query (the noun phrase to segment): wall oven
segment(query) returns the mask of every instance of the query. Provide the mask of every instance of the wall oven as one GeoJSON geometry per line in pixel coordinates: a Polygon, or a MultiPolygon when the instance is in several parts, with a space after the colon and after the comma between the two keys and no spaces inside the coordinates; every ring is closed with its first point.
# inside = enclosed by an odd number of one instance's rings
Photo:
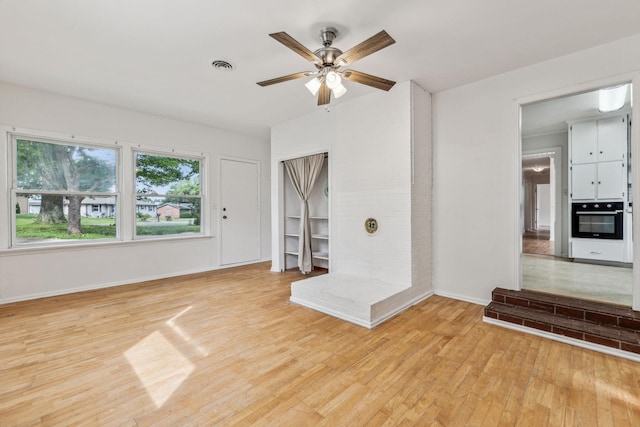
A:
{"type": "Polygon", "coordinates": [[[572,237],[603,239],[623,240],[623,222],[624,202],[591,202],[587,203],[572,203],[572,237]]]}

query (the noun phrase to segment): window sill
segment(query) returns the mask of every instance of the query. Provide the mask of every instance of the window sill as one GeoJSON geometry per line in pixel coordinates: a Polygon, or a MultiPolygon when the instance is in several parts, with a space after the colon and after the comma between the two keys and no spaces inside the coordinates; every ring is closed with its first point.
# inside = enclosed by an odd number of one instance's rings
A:
{"type": "Polygon", "coordinates": [[[153,238],[153,237],[141,239],[122,241],[124,240],[107,241],[87,243],[82,242],[65,244],[53,243],[46,245],[34,246],[21,246],[12,248],[0,249],[0,257],[9,256],[29,255],[33,254],[46,253],[65,251],[80,251],[114,247],[136,246],[160,243],[183,242],[201,240],[210,240],[216,237],[212,235],[197,235],[199,236],[180,237],[182,236],[171,237],[153,238]]]}

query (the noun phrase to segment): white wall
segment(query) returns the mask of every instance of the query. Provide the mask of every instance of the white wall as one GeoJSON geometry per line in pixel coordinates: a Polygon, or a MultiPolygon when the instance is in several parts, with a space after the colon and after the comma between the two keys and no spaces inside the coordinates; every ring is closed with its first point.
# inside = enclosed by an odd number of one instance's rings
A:
{"type": "MultiPolygon", "coordinates": [[[[63,135],[75,135],[75,140],[80,141],[84,138],[112,142],[116,140],[129,151],[133,147],[172,149],[205,155],[209,161],[206,175],[209,194],[210,227],[212,236],[189,240],[129,242],[119,242],[107,245],[28,250],[8,249],[10,238],[8,209],[0,209],[0,302],[4,302],[134,282],[148,279],[219,268],[218,229],[219,223],[217,207],[218,195],[219,157],[227,156],[260,161],[261,178],[261,256],[264,261],[270,259],[270,171],[269,165],[270,149],[268,141],[212,128],[66,97],[0,82],[0,125],[36,130],[63,135]]],[[[0,143],[0,206],[8,207],[8,196],[6,174],[7,141],[3,139],[0,143]]]]}
{"type": "Polygon", "coordinates": [[[512,288],[516,286],[519,257],[516,248],[518,228],[517,197],[520,181],[518,164],[520,156],[518,149],[518,100],[528,102],[601,86],[607,83],[633,78],[636,85],[640,62],[640,35],[510,72],[434,95],[434,286],[436,293],[482,303],[488,302],[492,289],[497,286],[512,288]]]}
{"type": "MultiPolygon", "coordinates": [[[[330,179],[330,268],[332,272],[374,278],[392,283],[412,286],[412,255],[419,252],[429,273],[421,270],[417,275],[425,286],[430,287],[430,235],[412,247],[412,212],[430,212],[430,143],[429,96],[412,82],[397,84],[390,92],[377,92],[331,107],[331,112],[320,111],[272,127],[272,197],[274,225],[273,243],[278,241],[278,183],[277,165],[281,160],[317,152],[328,151],[330,179]],[[416,195],[426,198],[412,205],[412,143],[416,133],[420,144],[421,185],[416,195]],[[364,220],[369,217],[377,218],[380,230],[372,237],[364,231],[364,220]],[[413,110],[421,115],[418,126],[413,126],[413,110]]],[[[277,263],[277,255],[281,249],[278,244],[274,244],[273,254],[274,270],[282,268],[277,263]]],[[[416,232],[430,233],[429,223],[416,232]]],[[[418,222],[430,219],[425,215],[416,220],[416,227],[418,222]]]]}

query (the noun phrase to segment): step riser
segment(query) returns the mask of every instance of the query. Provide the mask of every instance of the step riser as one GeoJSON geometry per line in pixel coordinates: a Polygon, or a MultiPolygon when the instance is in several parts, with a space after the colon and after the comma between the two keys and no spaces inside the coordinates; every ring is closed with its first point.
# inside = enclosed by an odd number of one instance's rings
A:
{"type": "Polygon", "coordinates": [[[640,331],[640,321],[635,315],[634,317],[601,312],[582,307],[569,306],[565,304],[557,304],[548,302],[544,302],[526,297],[516,297],[512,295],[507,295],[495,290],[492,294],[492,301],[498,303],[533,309],[559,315],[565,316],[573,319],[592,322],[630,329],[636,331],[640,331]]]}
{"type": "Polygon", "coordinates": [[[487,307],[485,310],[485,316],[491,318],[510,323],[539,330],[580,340],[602,345],[609,347],[640,354],[640,344],[636,344],[600,336],[596,334],[573,330],[552,324],[535,321],[529,319],[521,318],[512,314],[505,314],[494,311],[487,307]]]}

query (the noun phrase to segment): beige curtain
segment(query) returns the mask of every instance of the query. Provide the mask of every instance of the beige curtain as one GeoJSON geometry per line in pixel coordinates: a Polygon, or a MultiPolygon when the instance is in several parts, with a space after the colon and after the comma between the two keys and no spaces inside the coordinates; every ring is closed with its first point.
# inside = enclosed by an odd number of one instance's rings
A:
{"type": "Polygon", "coordinates": [[[316,178],[320,175],[324,160],[324,154],[318,154],[306,157],[288,160],[284,162],[291,182],[301,202],[300,213],[300,225],[298,247],[298,265],[301,272],[306,274],[313,270],[311,242],[311,230],[308,210],[308,200],[314,185],[316,178]]]}

